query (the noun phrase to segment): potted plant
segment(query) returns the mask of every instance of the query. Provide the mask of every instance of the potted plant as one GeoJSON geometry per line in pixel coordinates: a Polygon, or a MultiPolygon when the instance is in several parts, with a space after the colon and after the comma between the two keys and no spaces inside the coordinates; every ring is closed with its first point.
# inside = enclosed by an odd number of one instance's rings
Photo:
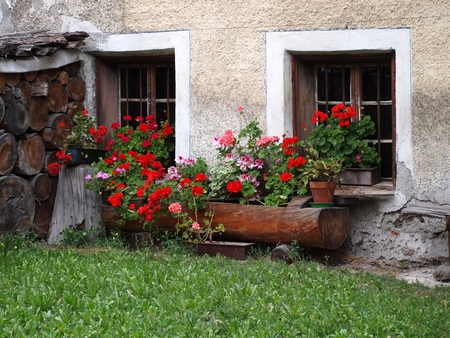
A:
{"type": "Polygon", "coordinates": [[[339,175],[343,169],[342,159],[326,156],[320,157],[314,148],[309,148],[309,156],[307,156],[306,163],[303,167],[303,171],[300,175],[300,181],[305,185],[309,184],[314,203],[317,203],[311,206],[321,207],[332,205],[335,190],[337,186],[342,180],[339,175]]]}
{"type": "Polygon", "coordinates": [[[368,115],[361,117],[358,121],[353,121],[357,114],[353,106],[347,106],[344,104],[339,104],[332,107],[331,112],[325,113],[320,111],[316,111],[312,119],[313,123],[317,124],[306,141],[309,146],[317,151],[317,156],[322,158],[325,157],[338,158],[342,159],[342,164],[344,168],[340,176],[343,179],[342,184],[354,184],[371,185],[380,181],[380,174],[379,167],[380,159],[376,148],[365,139],[375,134],[375,124],[368,115]],[[370,170],[371,178],[367,183],[359,179],[355,181],[349,181],[350,176],[348,172],[354,169],[361,174],[361,170],[370,170]]]}
{"type": "Polygon", "coordinates": [[[71,159],[65,163],[72,164],[89,164],[101,157],[105,154],[105,150],[97,149],[99,143],[103,141],[103,139],[107,132],[107,128],[102,125],[96,127],[95,122],[86,109],[82,111],[78,111],[73,117],[74,126],[71,130],[67,130],[64,142],[64,151],[71,156],[71,159]]]}

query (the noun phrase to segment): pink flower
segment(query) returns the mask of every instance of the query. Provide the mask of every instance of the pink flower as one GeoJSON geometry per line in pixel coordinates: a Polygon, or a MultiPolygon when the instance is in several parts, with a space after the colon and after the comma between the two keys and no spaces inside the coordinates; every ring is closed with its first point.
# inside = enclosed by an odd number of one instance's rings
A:
{"type": "Polygon", "coordinates": [[[226,129],[225,134],[222,138],[220,138],[219,142],[220,146],[226,145],[224,146],[229,147],[233,145],[234,140],[234,136],[232,131],[231,130],[227,130],[226,129]]]}
{"type": "Polygon", "coordinates": [[[261,146],[265,147],[273,143],[275,143],[279,141],[279,137],[277,136],[263,136],[256,142],[256,146],[261,146]]]}
{"type": "Polygon", "coordinates": [[[356,160],[358,163],[361,159],[360,155],[356,155],[356,160]]]}
{"type": "Polygon", "coordinates": [[[239,112],[242,112],[245,108],[243,106],[239,106],[238,109],[239,112]]]}
{"type": "Polygon", "coordinates": [[[174,213],[180,213],[182,211],[182,207],[180,203],[174,202],[169,205],[169,209],[168,207],[169,212],[174,213]]]}
{"type": "Polygon", "coordinates": [[[200,224],[198,222],[194,222],[192,225],[192,228],[195,230],[199,230],[200,228],[200,224]]]}

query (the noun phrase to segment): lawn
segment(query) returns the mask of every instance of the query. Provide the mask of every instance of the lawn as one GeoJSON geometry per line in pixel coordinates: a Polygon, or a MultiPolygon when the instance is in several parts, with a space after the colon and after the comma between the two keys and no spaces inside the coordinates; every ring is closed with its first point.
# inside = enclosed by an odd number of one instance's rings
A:
{"type": "Polygon", "coordinates": [[[40,244],[0,243],[0,337],[288,337],[450,337],[450,321],[449,317],[450,287],[428,288],[418,284],[408,284],[390,277],[336,270],[319,263],[300,260],[291,265],[280,262],[272,262],[267,255],[261,254],[246,261],[237,261],[219,257],[199,257],[174,243],[163,251],[143,250],[132,252],[119,247],[98,246],[79,249],[72,247],[50,248],[40,244]]]}

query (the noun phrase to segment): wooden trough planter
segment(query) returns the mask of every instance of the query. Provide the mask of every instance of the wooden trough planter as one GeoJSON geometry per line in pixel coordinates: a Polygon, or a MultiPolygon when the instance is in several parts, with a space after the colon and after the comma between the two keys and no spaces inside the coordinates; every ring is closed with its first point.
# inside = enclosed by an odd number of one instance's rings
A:
{"type": "MultiPolygon", "coordinates": [[[[255,242],[273,244],[283,243],[288,244],[296,240],[300,246],[328,249],[336,249],[341,246],[347,237],[350,222],[349,209],[341,207],[321,208],[310,208],[308,203],[312,201],[310,197],[302,196],[293,199],[287,207],[273,207],[258,205],[244,205],[232,203],[214,202],[209,202],[208,206],[214,210],[214,224],[223,223],[226,230],[223,234],[215,234],[213,240],[221,241],[255,242]]],[[[129,222],[121,228],[117,223],[118,216],[112,206],[103,206],[102,220],[107,229],[120,228],[125,231],[132,232],[143,232],[143,227],[139,221],[129,222]]],[[[154,227],[175,232],[176,219],[168,215],[159,217],[154,227]]]]}

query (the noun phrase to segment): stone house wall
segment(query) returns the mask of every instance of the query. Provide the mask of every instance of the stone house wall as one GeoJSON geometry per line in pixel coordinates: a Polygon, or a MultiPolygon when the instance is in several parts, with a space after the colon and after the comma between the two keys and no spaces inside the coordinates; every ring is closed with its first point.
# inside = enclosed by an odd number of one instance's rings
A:
{"type": "MultiPolygon", "coordinates": [[[[268,43],[277,33],[298,32],[335,32],[335,39],[329,43],[341,44],[343,48],[354,41],[349,34],[374,30],[378,33],[399,30],[407,34],[406,44],[405,61],[410,65],[401,76],[411,85],[405,87],[409,102],[402,102],[401,114],[397,115],[397,129],[399,140],[397,147],[397,180],[395,197],[362,199],[350,207],[352,218],[349,237],[340,251],[373,259],[418,261],[431,260],[444,260],[448,258],[447,233],[443,219],[402,214],[402,209],[413,203],[448,207],[450,203],[450,135],[449,131],[450,81],[450,7],[447,0],[348,1],[300,0],[244,1],[166,1],[153,2],[137,0],[132,2],[79,0],[52,2],[13,2],[0,0],[0,32],[4,33],[48,29],[56,32],[83,31],[89,33],[84,52],[76,57],[85,62],[85,75],[88,91],[85,101],[88,110],[95,112],[95,82],[92,51],[122,52],[175,50],[177,79],[177,122],[186,128],[177,136],[185,141],[176,146],[178,154],[191,157],[208,156],[211,148],[211,139],[221,131],[240,128],[243,124],[237,113],[237,106],[245,106],[250,119],[258,119],[268,132],[275,129],[271,122],[276,121],[279,108],[282,114],[288,111],[289,103],[281,102],[281,109],[274,103],[273,79],[268,65],[274,56],[268,48],[268,43]]],[[[373,39],[378,43],[387,42],[381,37],[373,39]]],[[[290,99],[279,95],[281,101],[290,99]]]]}

